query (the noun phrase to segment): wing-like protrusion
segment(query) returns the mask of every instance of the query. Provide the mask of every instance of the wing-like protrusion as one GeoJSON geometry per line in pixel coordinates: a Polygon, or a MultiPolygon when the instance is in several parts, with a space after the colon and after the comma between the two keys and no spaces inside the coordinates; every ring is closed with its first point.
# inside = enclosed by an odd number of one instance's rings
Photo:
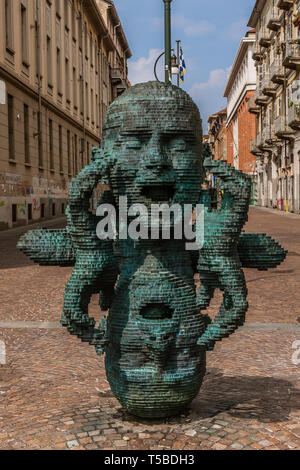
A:
{"type": "Polygon", "coordinates": [[[45,229],[39,229],[35,230],[31,230],[21,237],[18,242],[17,247],[34,262],[44,266],[74,266],[75,263],[76,251],[73,245],[71,237],[69,233],[66,229],[47,230],[45,229]]]}
{"type": "Polygon", "coordinates": [[[267,270],[271,268],[274,268],[282,263],[286,257],[287,251],[277,242],[271,237],[263,233],[259,234],[251,233],[242,233],[239,238],[238,243],[238,254],[243,268],[254,268],[260,270],[267,270]]]}

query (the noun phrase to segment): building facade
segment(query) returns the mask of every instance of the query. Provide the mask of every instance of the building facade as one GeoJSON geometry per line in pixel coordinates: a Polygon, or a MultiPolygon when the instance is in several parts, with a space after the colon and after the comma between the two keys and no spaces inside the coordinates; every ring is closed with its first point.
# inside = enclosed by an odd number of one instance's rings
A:
{"type": "Polygon", "coordinates": [[[299,201],[300,197],[300,107],[300,27],[299,23],[300,7],[300,0],[257,0],[250,18],[248,25],[256,29],[256,42],[253,55],[256,64],[257,74],[257,85],[254,99],[250,105],[250,111],[257,115],[257,140],[251,142],[251,152],[256,156],[258,177],[258,197],[260,205],[300,213],[299,201]]]}
{"type": "Polygon", "coordinates": [[[255,30],[250,30],[241,41],[239,49],[236,56],[225,88],[224,95],[227,99],[227,119],[226,123],[227,135],[227,162],[236,168],[250,175],[255,176],[256,172],[256,158],[250,151],[250,141],[256,139],[256,117],[248,111],[248,103],[253,100],[256,87],[256,70],[252,56],[255,43],[255,30]]]}
{"type": "Polygon", "coordinates": [[[226,108],[208,117],[208,132],[209,138],[208,140],[211,148],[212,154],[212,159],[218,160],[227,161],[227,132],[226,128],[227,112],[226,108]]]}
{"type": "Polygon", "coordinates": [[[103,120],[108,106],[128,85],[126,62],[131,53],[113,2],[98,0],[3,0],[0,4],[0,144],[1,153],[0,176],[0,230],[61,215],[65,212],[69,181],[89,162],[91,147],[100,144],[103,120]]]}

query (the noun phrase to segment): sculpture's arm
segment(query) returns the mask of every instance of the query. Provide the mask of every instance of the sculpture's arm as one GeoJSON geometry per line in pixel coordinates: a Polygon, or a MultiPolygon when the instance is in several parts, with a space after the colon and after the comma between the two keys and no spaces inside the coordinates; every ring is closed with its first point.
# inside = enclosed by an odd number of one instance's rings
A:
{"type": "Polygon", "coordinates": [[[200,252],[198,267],[201,285],[197,295],[197,303],[200,309],[205,309],[209,304],[215,289],[219,288],[224,292],[222,305],[219,312],[214,321],[209,324],[204,333],[198,340],[198,344],[208,349],[212,349],[216,341],[228,336],[243,323],[248,304],[246,300],[247,292],[244,276],[238,254],[237,249],[240,234],[247,217],[251,188],[251,183],[248,177],[241,172],[220,161],[213,161],[207,158],[205,162],[205,167],[219,178],[220,186],[224,191],[224,196],[220,210],[210,210],[205,207],[204,230],[204,244],[200,252]]]}
{"type": "Polygon", "coordinates": [[[101,179],[108,176],[111,161],[105,157],[100,149],[93,149],[91,164],[84,168],[70,184],[69,199],[70,232],[76,251],[76,261],[71,278],[66,287],[62,319],[62,324],[67,327],[70,333],[75,334],[81,339],[95,345],[98,354],[102,353],[105,343],[105,332],[103,328],[95,328],[95,320],[89,317],[88,308],[92,294],[102,291],[106,299],[111,299],[117,276],[117,265],[113,255],[112,240],[99,240],[96,233],[96,217],[89,211],[90,199],[96,186],[101,179]]]}

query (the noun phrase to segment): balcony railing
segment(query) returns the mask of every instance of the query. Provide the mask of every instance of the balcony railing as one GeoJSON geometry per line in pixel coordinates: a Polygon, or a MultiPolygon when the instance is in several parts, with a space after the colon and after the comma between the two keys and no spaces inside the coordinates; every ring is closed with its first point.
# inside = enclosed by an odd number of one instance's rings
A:
{"type": "Polygon", "coordinates": [[[278,59],[274,59],[276,60],[271,64],[270,69],[270,78],[273,83],[278,84],[283,84],[285,80],[285,71],[283,66],[278,59]]]}
{"type": "Polygon", "coordinates": [[[120,68],[112,68],[110,71],[110,77],[113,84],[116,84],[121,82],[122,80],[122,73],[120,68]]]}
{"type": "Polygon", "coordinates": [[[275,83],[271,81],[271,77],[270,73],[265,73],[265,74],[262,81],[262,91],[264,95],[270,96],[274,96],[276,93],[276,91],[277,87],[275,83]]]}
{"type": "Polygon", "coordinates": [[[295,130],[299,130],[300,128],[300,105],[298,104],[294,104],[288,108],[288,126],[295,130]]]}
{"type": "Polygon", "coordinates": [[[258,87],[255,92],[254,99],[255,103],[258,105],[262,106],[266,106],[269,100],[269,98],[263,93],[261,88],[259,87],[258,87]]]}
{"type": "Polygon", "coordinates": [[[275,119],[274,124],[274,130],[275,134],[279,139],[286,140],[293,140],[295,132],[292,128],[288,125],[286,117],[282,115],[280,115],[275,119]]]}
{"type": "Polygon", "coordinates": [[[283,65],[288,68],[295,70],[300,70],[300,38],[293,40],[289,40],[285,43],[285,47],[283,53],[283,65]]]}
{"type": "Polygon", "coordinates": [[[252,153],[254,155],[258,156],[262,154],[262,151],[257,147],[257,143],[256,140],[251,140],[250,143],[250,153],[252,153]]]}
{"type": "Polygon", "coordinates": [[[254,46],[254,48],[252,56],[253,60],[258,61],[262,60],[263,56],[263,51],[262,53],[261,47],[258,43],[257,41],[254,46]]]}
{"type": "Polygon", "coordinates": [[[267,15],[266,20],[267,28],[271,30],[276,31],[280,28],[281,24],[280,18],[282,13],[280,11],[277,7],[271,7],[268,12],[267,15]]]}
{"type": "Polygon", "coordinates": [[[293,5],[293,0],[278,0],[277,7],[280,9],[285,10],[289,10],[293,5]]]}
{"type": "Polygon", "coordinates": [[[270,143],[271,135],[271,133],[270,126],[266,126],[262,129],[260,143],[258,143],[258,147],[263,151],[266,151],[271,150],[272,146],[272,143],[270,143]]]}
{"type": "Polygon", "coordinates": [[[268,28],[262,28],[260,32],[259,39],[259,45],[263,47],[267,48],[271,45],[270,30],[269,32],[268,28]]]}
{"type": "Polygon", "coordinates": [[[254,97],[251,97],[248,102],[248,111],[253,114],[259,114],[260,112],[260,106],[257,105],[254,100],[254,97]]]}
{"type": "Polygon", "coordinates": [[[121,94],[127,89],[127,85],[125,80],[123,79],[122,78],[121,83],[120,83],[116,86],[117,92],[118,97],[121,94]]]}

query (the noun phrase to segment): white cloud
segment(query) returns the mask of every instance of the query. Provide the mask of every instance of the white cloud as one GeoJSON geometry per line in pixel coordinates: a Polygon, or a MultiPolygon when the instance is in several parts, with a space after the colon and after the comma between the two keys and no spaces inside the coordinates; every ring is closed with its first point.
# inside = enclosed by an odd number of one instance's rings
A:
{"type": "MultiPolygon", "coordinates": [[[[214,24],[207,21],[203,21],[195,22],[187,18],[183,15],[175,14],[172,18],[172,27],[176,29],[180,29],[184,32],[186,36],[192,36],[192,37],[204,35],[212,33],[216,28],[214,24]]],[[[164,25],[163,18],[151,18],[151,24],[153,29],[163,29],[164,25]]]]}
{"type": "Polygon", "coordinates": [[[208,116],[220,110],[226,106],[226,101],[223,96],[223,92],[230,72],[230,67],[223,69],[222,68],[213,70],[209,73],[208,81],[193,84],[189,91],[189,93],[192,97],[199,107],[200,111],[203,121],[203,127],[206,128],[206,123],[208,116]]]}
{"type": "MultiPolygon", "coordinates": [[[[142,57],[135,61],[129,61],[128,64],[129,75],[129,79],[132,85],[139,83],[146,82],[151,80],[155,80],[154,73],[154,65],[156,60],[162,51],[158,49],[150,49],[149,52],[148,57],[142,57]]],[[[159,79],[163,81],[163,67],[164,61],[163,57],[162,57],[157,67],[157,74],[159,79]]]]}

